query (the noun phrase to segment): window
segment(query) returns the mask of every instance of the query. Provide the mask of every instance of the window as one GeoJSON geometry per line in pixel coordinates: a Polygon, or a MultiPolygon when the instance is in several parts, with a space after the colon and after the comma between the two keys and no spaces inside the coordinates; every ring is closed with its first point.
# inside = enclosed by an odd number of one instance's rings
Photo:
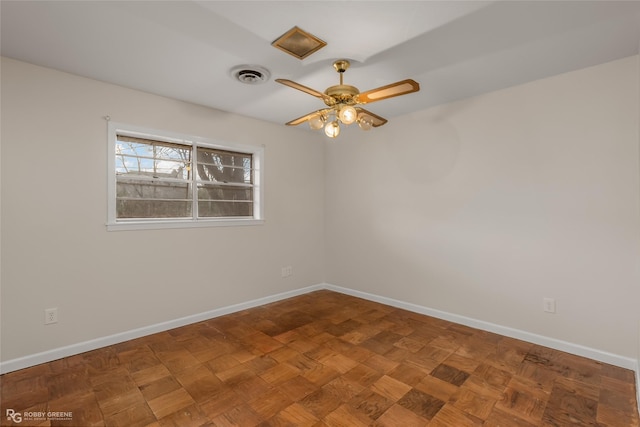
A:
{"type": "Polygon", "coordinates": [[[223,144],[207,139],[145,129],[109,122],[109,209],[107,226],[109,230],[148,228],[160,228],[229,225],[246,225],[262,223],[262,169],[263,147],[223,144]]]}

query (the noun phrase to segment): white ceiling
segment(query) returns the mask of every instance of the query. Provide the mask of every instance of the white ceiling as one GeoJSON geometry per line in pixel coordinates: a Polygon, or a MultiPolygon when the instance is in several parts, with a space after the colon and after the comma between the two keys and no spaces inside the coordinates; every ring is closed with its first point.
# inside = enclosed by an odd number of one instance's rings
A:
{"type": "Polygon", "coordinates": [[[290,79],[320,91],[339,82],[331,64],[342,57],[351,60],[352,66],[345,75],[345,83],[367,90],[410,77],[421,84],[420,92],[371,104],[366,108],[389,119],[413,111],[636,54],[640,46],[640,1],[229,1],[1,1],[1,55],[91,78],[281,124],[324,106],[318,99],[272,81],[276,78],[290,79]],[[327,46],[302,61],[271,46],[272,42],[295,25],[326,41],[327,46]],[[271,71],[271,81],[253,87],[233,80],[229,70],[241,64],[258,64],[271,71]]]}

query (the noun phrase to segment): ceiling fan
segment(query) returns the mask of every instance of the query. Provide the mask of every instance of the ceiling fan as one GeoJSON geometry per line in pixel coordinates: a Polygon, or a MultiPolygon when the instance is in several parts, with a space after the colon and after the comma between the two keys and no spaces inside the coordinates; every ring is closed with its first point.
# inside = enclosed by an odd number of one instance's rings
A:
{"type": "Polygon", "coordinates": [[[342,59],[334,62],[333,66],[340,76],[340,85],[331,86],[322,93],[308,87],[287,79],[278,79],[274,81],[312,95],[323,100],[327,107],[290,121],[285,125],[294,126],[307,121],[311,129],[317,130],[324,127],[325,134],[332,138],[337,137],[340,131],[340,123],[347,125],[357,122],[361,129],[366,130],[384,125],[387,120],[359,106],[374,102],[419,91],[419,84],[412,79],[408,79],[400,81],[361,93],[356,87],[343,84],[343,75],[350,65],[348,60],[342,59]]]}

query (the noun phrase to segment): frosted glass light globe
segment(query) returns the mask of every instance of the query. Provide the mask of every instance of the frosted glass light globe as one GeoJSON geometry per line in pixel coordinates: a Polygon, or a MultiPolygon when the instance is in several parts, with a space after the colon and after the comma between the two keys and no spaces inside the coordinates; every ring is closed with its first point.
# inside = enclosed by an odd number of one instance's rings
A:
{"type": "Polygon", "coordinates": [[[370,117],[366,116],[361,116],[358,120],[358,124],[361,129],[365,131],[367,131],[371,129],[373,123],[370,117]]]}
{"type": "Polygon", "coordinates": [[[340,128],[338,122],[336,121],[332,121],[334,122],[327,123],[324,130],[326,135],[331,138],[334,138],[338,136],[340,132],[340,128]]]}
{"type": "Polygon", "coordinates": [[[318,114],[309,119],[309,125],[312,130],[316,130],[321,129],[324,125],[324,121],[321,115],[318,114]]]}
{"type": "Polygon", "coordinates": [[[341,108],[338,115],[340,121],[346,125],[352,124],[356,119],[357,117],[357,113],[356,109],[352,106],[347,105],[341,108]]]}

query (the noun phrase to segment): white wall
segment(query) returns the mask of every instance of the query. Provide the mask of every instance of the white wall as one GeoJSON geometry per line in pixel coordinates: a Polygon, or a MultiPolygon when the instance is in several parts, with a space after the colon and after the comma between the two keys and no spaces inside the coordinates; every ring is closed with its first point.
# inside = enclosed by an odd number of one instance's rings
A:
{"type": "Polygon", "coordinates": [[[640,285],[640,232],[638,56],[530,83],[391,120],[386,126],[366,134],[352,133],[351,138],[326,146],[326,278],[329,283],[567,342],[635,360],[637,355],[640,285]],[[556,298],[557,314],[543,313],[543,297],[556,298]]]}
{"type": "Polygon", "coordinates": [[[61,347],[323,282],[323,139],[312,134],[95,81],[3,58],[1,71],[2,207],[1,271],[2,357],[5,361],[61,347]],[[265,226],[107,232],[105,228],[107,209],[107,125],[103,117],[109,115],[113,121],[239,143],[265,145],[265,226]],[[59,324],[44,326],[44,308],[58,307],[59,324]],[[281,278],[281,266],[294,266],[294,275],[285,279],[281,278]]]}

